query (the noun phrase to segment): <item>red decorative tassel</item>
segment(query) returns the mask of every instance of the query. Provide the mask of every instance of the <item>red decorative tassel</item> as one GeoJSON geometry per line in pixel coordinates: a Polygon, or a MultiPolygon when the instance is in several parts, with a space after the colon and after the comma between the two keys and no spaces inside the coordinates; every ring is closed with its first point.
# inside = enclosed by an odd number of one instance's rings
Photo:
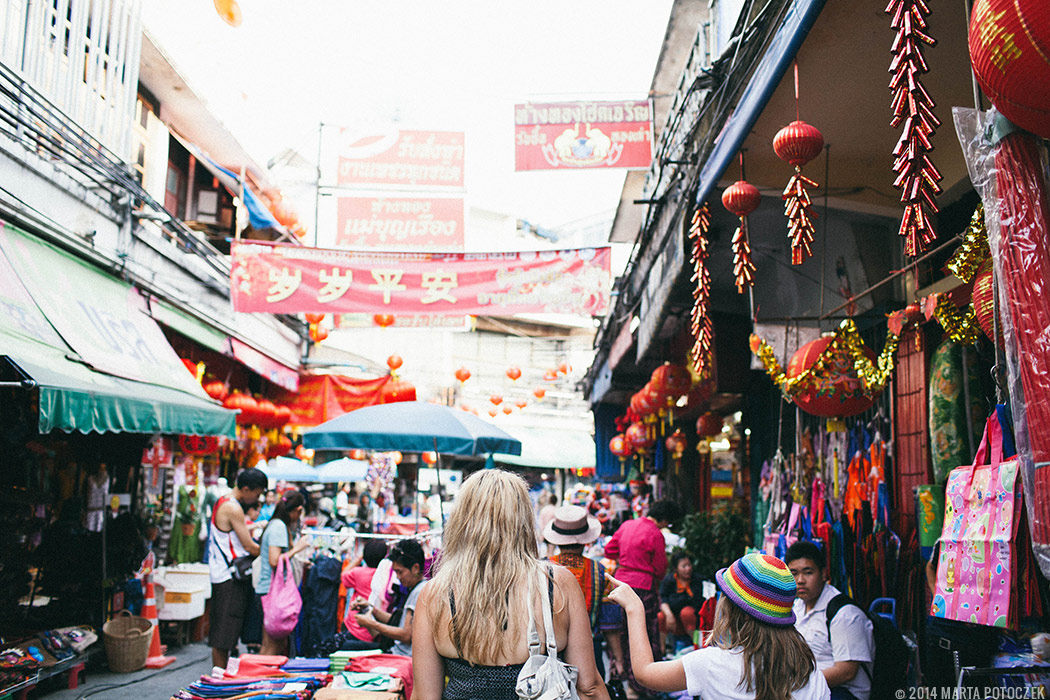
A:
{"type": "Polygon", "coordinates": [[[899,234],[905,238],[905,254],[913,257],[921,254],[936,237],[930,215],[939,211],[934,198],[943,191],[939,184],[942,176],[926,154],[933,149],[930,139],[941,122],[932,112],[936,105],[922,84],[921,76],[929,70],[923,55],[923,45],[934,46],[937,42],[926,33],[926,16],[931,12],[925,0],[890,0],[885,12],[891,15],[891,26],[897,33],[891,48],[893,55],[889,69],[893,76],[890,81],[892,117],[890,123],[892,127],[902,126],[901,136],[892,152],[895,157],[893,169],[897,174],[893,184],[900,190],[904,209],[899,234]]]}

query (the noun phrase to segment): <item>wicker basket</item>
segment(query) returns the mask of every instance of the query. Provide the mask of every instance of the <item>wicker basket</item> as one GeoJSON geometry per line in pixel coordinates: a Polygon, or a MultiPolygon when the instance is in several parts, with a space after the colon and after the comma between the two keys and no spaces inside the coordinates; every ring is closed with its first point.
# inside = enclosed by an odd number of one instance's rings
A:
{"type": "Polygon", "coordinates": [[[152,623],[148,619],[132,615],[126,610],[103,625],[102,633],[108,666],[113,672],[126,673],[140,670],[145,666],[152,638],[152,623]]]}

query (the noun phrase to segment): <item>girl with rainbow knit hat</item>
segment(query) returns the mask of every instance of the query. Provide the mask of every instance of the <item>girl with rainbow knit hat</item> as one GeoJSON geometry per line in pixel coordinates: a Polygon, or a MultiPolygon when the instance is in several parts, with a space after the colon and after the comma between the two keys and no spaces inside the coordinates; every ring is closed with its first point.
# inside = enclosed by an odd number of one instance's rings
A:
{"type": "Polygon", "coordinates": [[[748,554],[716,573],[716,582],[721,594],[717,605],[715,622],[705,647],[673,660],[654,661],[647,636],[642,602],[632,588],[619,582],[608,598],[621,605],[626,613],[630,648],[637,680],[647,688],[662,692],[687,690],[691,696],[700,696],[705,700],[830,700],[830,690],[806,642],[794,627],[795,616],[791,608],[796,592],[794,579],[784,562],[775,557],[761,554],[748,554]]]}

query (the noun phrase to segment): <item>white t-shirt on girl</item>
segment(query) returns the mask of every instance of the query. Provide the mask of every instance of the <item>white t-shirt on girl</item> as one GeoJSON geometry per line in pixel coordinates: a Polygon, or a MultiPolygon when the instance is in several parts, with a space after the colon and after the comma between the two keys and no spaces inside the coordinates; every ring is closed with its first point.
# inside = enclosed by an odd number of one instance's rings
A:
{"type": "MultiPolygon", "coordinates": [[[[741,681],[743,666],[743,650],[739,648],[728,650],[712,646],[691,652],[682,658],[687,684],[687,691],[692,696],[699,696],[705,700],[754,700],[754,691],[748,691],[741,681]]],[[[792,694],[793,700],[830,700],[830,691],[823,675],[819,670],[814,670],[807,685],[792,694]]]]}

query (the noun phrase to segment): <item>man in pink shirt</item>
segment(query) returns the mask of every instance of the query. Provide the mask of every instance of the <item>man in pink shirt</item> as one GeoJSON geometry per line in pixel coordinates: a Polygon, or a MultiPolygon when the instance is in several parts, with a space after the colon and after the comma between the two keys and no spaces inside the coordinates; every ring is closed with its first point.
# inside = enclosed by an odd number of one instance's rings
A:
{"type": "MultiPolygon", "coordinates": [[[[616,579],[630,585],[642,600],[645,609],[646,625],[654,659],[661,659],[663,654],[659,647],[660,638],[658,624],[659,603],[658,588],[667,568],[666,546],[661,529],[668,526],[681,517],[681,509],[674,501],[662,500],[652,505],[647,516],[625,521],[605,546],[604,553],[607,558],[618,560],[616,579]]],[[[625,656],[626,672],[631,689],[639,695],[647,692],[635,679],[632,671],[628,643],[625,656]]]]}

